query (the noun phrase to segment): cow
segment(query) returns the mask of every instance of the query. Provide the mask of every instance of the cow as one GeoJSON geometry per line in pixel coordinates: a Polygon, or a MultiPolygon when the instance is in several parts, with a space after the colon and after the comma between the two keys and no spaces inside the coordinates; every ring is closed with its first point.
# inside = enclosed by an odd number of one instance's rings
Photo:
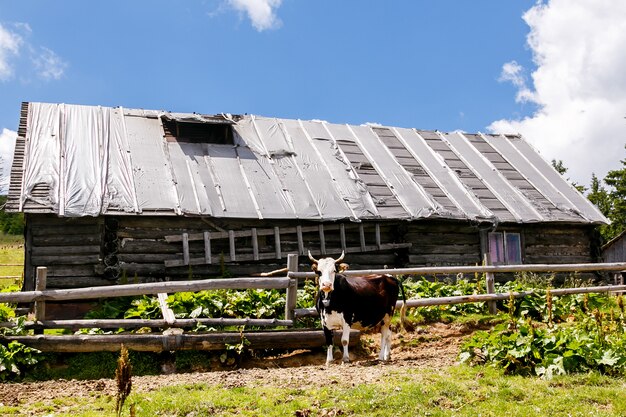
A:
{"type": "Polygon", "coordinates": [[[346,276],[336,270],[336,264],[344,260],[344,251],[338,259],[329,258],[315,259],[309,251],[308,255],[312,263],[312,267],[316,274],[319,288],[316,301],[316,308],[321,318],[327,349],[326,366],[330,365],[333,360],[333,330],[342,330],[343,364],[350,361],[348,351],[350,329],[367,330],[381,324],[381,347],[378,360],[385,361],[390,360],[391,336],[390,324],[400,291],[403,299],[403,306],[401,310],[401,321],[404,326],[406,306],[406,301],[403,288],[400,282],[393,276],[376,274],[361,276],[346,276]]]}

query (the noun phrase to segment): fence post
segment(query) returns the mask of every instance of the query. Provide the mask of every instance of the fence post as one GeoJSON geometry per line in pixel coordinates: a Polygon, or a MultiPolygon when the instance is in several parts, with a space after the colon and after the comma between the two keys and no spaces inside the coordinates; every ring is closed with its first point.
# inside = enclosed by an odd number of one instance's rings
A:
{"type": "MultiPolygon", "coordinates": [[[[297,300],[297,291],[298,283],[297,279],[290,279],[289,283],[289,287],[287,289],[285,311],[285,320],[295,320],[295,311],[297,300]]],[[[288,254],[287,265],[288,272],[298,272],[298,254],[288,254]]]]}
{"type": "MultiPolygon", "coordinates": [[[[495,278],[493,272],[486,272],[486,286],[487,294],[495,294],[495,278]]],[[[489,301],[487,302],[489,313],[494,315],[497,314],[497,308],[496,301],[489,301]]],[[[490,253],[486,252],[484,255],[484,265],[487,266],[491,265],[491,260],[490,253]]]]}
{"type": "MultiPolygon", "coordinates": [[[[45,291],[47,284],[47,267],[37,267],[36,272],[36,276],[35,291],[45,291]]],[[[39,322],[45,320],[45,301],[35,301],[34,306],[35,321],[39,322]]],[[[43,329],[35,329],[35,334],[43,334],[43,329]]]]}

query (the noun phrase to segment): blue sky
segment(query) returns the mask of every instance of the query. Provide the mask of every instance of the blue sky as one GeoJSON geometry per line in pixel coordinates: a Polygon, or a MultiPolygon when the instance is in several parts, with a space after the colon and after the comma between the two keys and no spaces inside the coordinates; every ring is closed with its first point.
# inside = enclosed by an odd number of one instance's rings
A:
{"type": "MultiPolygon", "coordinates": [[[[576,82],[592,70],[594,62],[607,58],[603,55],[581,63],[579,72],[560,76],[565,86],[559,99],[554,87],[541,87],[542,71],[559,81],[559,69],[567,59],[551,51],[560,44],[583,43],[583,50],[595,33],[626,21],[625,7],[613,7],[623,1],[596,0],[508,1],[495,0],[463,1],[305,1],[301,0],[109,1],[104,2],[0,0],[0,139],[7,144],[17,128],[21,101],[57,102],[203,113],[248,113],[287,118],[322,119],[330,122],[358,124],[369,122],[425,129],[477,131],[520,131],[547,158],[563,159],[573,179],[585,184],[593,171],[602,177],[608,167],[617,167],[624,155],[623,119],[611,125],[611,151],[603,161],[581,166],[580,159],[599,145],[587,137],[604,111],[593,111],[597,118],[575,126],[579,130],[582,155],[574,155],[571,144],[578,140],[570,132],[558,139],[552,139],[572,115],[592,112],[584,104],[566,114],[557,106],[570,107],[576,82]],[[575,2],[585,18],[600,4],[615,15],[613,24],[608,13],[597,17],[603,25],[579,40],[570,29],[582,16],[562,14],[563,10],[578,9],[570,5],[575,2]],[[550,125],[551,115],[558,119],[550,125]]],[[[605,73],[597,75],[604,88],[599,94],[612,107],[620,108],[622,96],[611,97],[614,79],[604,80],[605,73]]],[[[619,33],[614,36],[616,51],[626,43],[619,33]]],[[[623,80],[622,71],[613,75],[623,80]]]]}

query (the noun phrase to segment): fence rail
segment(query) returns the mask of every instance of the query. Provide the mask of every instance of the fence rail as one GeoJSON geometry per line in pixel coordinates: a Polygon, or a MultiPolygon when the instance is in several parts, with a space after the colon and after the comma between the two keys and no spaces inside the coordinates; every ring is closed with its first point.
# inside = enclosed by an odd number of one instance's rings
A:
{"type": "MultiPolygon", "coordinates": [[[[47,268],[37,267],[36,291],[0,293],[0,303],[34,303],[35,320],[27,322],[26,326],[41,332],[43,328],[115,328],[134,329],[142,327],[161,328],[188,328],[200,324],[212,326],[244,326],[267,327],[273,326],[292,327],[297,318],[318,315],[314,309],[296,309],[298,279],[314,278],[314,272],[298,272],[298,255],[288,255],[286,277],[213,279],[190,281],[177,281],[57,290],[46,290],[47,268]],[[220,289],[286,289],[285,320],[245,318],[239,319],[222,318],[176,319],[167,305],[167,293],[200,291],[220,289]],[[46,320],[45,309],[46,301],[80,300],[151,294],[157,294],[164,319],[144,320],[137,319],[59,320],[46,320]]],[[[116,350],[121,342],[140,350],[214,349],[221,348],[241,336],[238,332],[210,333],[199,335],[182,334],[183,330],[173,333],[154,334],[149,337],[133,334],[111,335],[50,336],[46,335],[0,337],[0,343],[15,340],[43,350],[56,352],[116,350]]],[[[485,273],[487,281],[488,294],[416,299],[407,300],[407,307],[412,308],[439,305],[480,302],[490,302],[490,311],[495,314],[495,302],[513,297],[524,297],[535,293],[531,291],[511,293],[494,293],[488,282],[493,282],[493,274],[500,272],[547,272],[626,271],[626,262],[620,263],[572,264],[499,265],[358,270],[345,270],[344,275],[354,276],[370,274],[409,275],[426,275],[472,273],[485,273]]],[[[259,348],[265,346],[289,348],[323,344],[323,337],[320,331],[312,332],[295,331],[289,332],[274,331],[270,332],[245,333],[246,340],[255,340],[254,347],[259,348]]],[[[599,292],[626,291],[626,285],[555,289],[550,291],[554,295],[599,292]]],[[[12,327],[14,323],[0,323],[0,327],[12,327]]]]}

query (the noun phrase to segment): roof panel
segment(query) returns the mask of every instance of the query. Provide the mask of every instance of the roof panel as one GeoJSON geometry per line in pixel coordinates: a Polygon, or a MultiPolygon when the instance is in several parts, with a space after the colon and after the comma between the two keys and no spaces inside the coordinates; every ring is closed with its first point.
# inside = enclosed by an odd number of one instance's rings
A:
{"type": "Polygon", "coordinates": [[[152,214],[159,212],[234,218],[297,218],[313,220],[334,219],[412,219],[430,217],[500,222],[562,221],[589,223],[607,222],[605,218],[519,137],[452,134],[399,128],[339,125],[318,121],[287,120],[255,116],[207,116],[195,114],[174,114],[160,111],[37,103],[28,103],[20,130],[21,146],[15,150],[24,161],[23,172],[12,172],[9,209],[36,212],[50,212],[65,216],[97,215],[102,212],[152,214]],[[161,118],[177,120],[181,123],[217,123],[233,129],[234,146],[211,143],[210,126],[205,142],[201,134],[192,141],[178,142],[175,135],[165,136],[161,118]]]}

